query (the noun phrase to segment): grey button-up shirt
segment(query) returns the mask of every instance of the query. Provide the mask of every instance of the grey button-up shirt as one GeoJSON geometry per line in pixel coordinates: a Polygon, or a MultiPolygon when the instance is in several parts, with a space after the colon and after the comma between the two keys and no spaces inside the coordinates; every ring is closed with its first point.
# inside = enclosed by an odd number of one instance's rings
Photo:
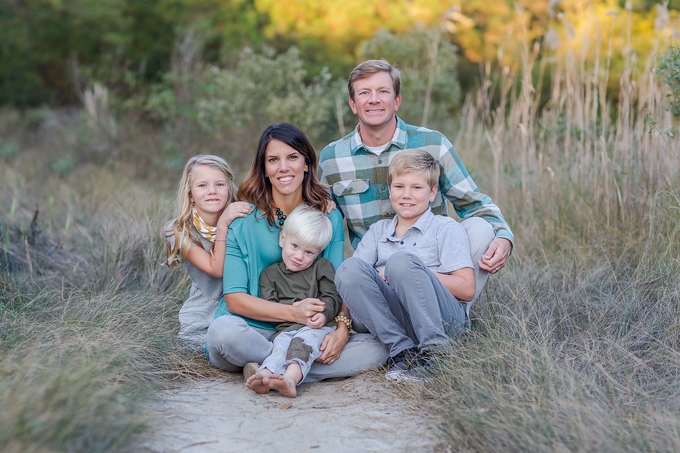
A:
{"type": "Polygon", "coordinates": [[[379,271],[384,268],[388,258],[397,251],[406,251],[412,253],[420,258],[432,272],[446,274],[467,267],[473,268],[468,238],[464,227],[451,217],[433,214],[429,208],[404,234],[400,239],[396,237],[397,216],[390,220],[381,220],[372,225],[359,243],[354,256],[370,264],[379,271]]]}

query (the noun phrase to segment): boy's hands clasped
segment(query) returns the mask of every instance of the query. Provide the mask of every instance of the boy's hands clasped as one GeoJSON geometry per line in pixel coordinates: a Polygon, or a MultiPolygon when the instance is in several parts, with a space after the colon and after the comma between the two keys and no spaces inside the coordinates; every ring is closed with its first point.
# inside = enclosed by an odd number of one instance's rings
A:
{"type": "Polygon", "coordinates": [[[293,306],[295,310],[295,322],[314,328],[322,327],[325,323],[325,318],[321,313],[325,308],[325,303],[317,298],[307,298],[302,300],[294,302],[293,306]],[[324,319],[324,323],[317,327],[314,327],[309,324],[314,317],[321,314],[324,319]]]}

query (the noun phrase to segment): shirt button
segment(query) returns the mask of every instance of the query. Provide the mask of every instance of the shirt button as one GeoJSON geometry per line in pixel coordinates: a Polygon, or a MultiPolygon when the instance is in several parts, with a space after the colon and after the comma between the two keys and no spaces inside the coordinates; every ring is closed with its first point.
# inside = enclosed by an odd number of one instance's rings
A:
{"type": "Polygon", "coordinates": [[[400,241],[400,244],[402,245],[405,243],[402,241],[400,241]]]}
{"type": "Polygon", "coordinates": [[[353,192],[353,188],[351,186],[348,190],[350,193],[353,192]]]}
{"type": "Polygon", "coordinates": [[[381,185],[380,189],[383,193],[386,189],[384,185],[381,185]]]}
{"type": "Polygon", "coordinates": [[[382,160],[378,160],[378,164],[382,164],[382,160]]]}

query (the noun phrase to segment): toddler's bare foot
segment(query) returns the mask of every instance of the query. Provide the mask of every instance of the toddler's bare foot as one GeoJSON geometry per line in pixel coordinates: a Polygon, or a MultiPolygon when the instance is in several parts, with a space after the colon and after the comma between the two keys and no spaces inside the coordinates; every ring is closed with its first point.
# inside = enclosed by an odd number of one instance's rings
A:
{"type": "Polygon", "coordinates": [[[284,396],[292,398],[296,397],[297,393],[296,388],[296,383],[293,378],[280,375],[272,374],[269,378],[269,388],[277,391],[284,396]]]}
{"type": "Polygon", "coordinates": [[[249,378],[246,383],[247,387],[252,390],[259,394],[264,394],[269,392],[270,388],[270,377],[272,377],[272,373],[268,370],[264,369],[249,378]]]}

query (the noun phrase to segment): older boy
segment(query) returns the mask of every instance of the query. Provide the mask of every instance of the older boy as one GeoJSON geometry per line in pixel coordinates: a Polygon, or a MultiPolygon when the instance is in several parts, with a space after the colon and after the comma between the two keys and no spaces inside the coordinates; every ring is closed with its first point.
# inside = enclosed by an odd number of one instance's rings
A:
{"type": "Polygon", "coordinates": [[[334,283],[335,272],[332,264],[327,260],[318,256],[330,242],[333,232],[330,220],[320,211],[312,206],[302,205],[295,209],[285,220],[280,236],[280,245],[282,249],[282,262],[274,264],[264,269],[260,277],[260,296],[264,299],[275,302],[293,304],[304,299],[315,299],[316,305],[324,305],[324,310],[316,314],[304,325],[287,322],[276,325],[277,333],[273,339],[273,350],[258,369],[256,374],[247,379],[246,386],[257,393],[267,393],[271,388],[288,397],[296,397],[296,387],[306,376],[313,362],[321,355],[320,346],[325,336],[332,331],[337,321],[344,322],[351,329],[351,322],[345,314],[337,316],[342,303],[334,283]]]}
{"type": "Polygon", "coordinates": [[[452,218],[433,214],[428,206],[437,195],[440,168],[438,162],[426,151],[415,149],[397,153],[390,164],[388,176],[390,200],[396,215],[392,220],[382,220],[372,225],[360,242],[353,256],[344,262],[337,271],[335,280],[339,292],[354,318],[359,321],[390,350],[389,369],[386,375],[388,379],[402,380],[415,375],[424,367],[431,367],[431,352],[438,347],[449,345],[449,337],[455,337],[461,332],[465,321],[465,310],[461,302],[471,300],[475,295],[475,278],[468,239],[464,228],[452,218]]]}

